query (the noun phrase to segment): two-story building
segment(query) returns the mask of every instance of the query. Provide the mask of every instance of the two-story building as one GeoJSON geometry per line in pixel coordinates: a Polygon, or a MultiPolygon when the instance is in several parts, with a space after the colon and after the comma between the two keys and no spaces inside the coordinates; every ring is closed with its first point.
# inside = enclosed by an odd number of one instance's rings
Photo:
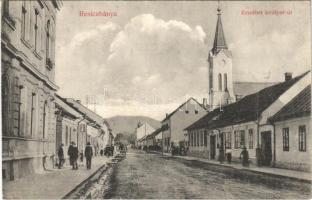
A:
{"type": "Polygon", "coordinates": [[[56,13],[60,10],[62,3],[58,0],[44,1],[40,0],[36,1],[16,1],[2,0],[2,8],[1,52],[2,108],[2,167],[3,177],[7,180],[12,180],[41,170],[45,167],[51,167],[53,163],[55,154],[55,125],[56,121],[55,117],[54,94],[58,88],[55,82],[55,39],[56,13]]]}
{"type": "Polygon", "coordinates": [[[138,148],[144,148],[142,147],[147,146],[147,142],[146,137],[151,134],[151,133],[155,131],[155,128],[154,128],[149,124],[145,122],[146,123],[143,123],[139,122],[137,126],[135,131],[136,133],[136,143],[138,148]]]}
{"type": "Polygon", "coordinates": [[[162,132],[163,144],[164,151],[167,152],[171,150],[172,145],[179,146],[184,146],[188,144],[187,137],[185,136],[186,132],[184,129],[202,117],[207,113],[206,108],[196,100],[194,98],[190,98],[169,114],[166,114],[166,116],[161,122],[163,128],[162,132]]]}

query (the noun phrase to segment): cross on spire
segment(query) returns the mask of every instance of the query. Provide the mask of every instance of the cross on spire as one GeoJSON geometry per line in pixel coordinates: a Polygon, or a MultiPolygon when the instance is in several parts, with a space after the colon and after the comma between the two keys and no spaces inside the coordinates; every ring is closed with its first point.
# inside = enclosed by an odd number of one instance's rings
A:
{"type": "Polygon", "coordinates": [[[218,0],[218,8],[217,9],[219,15],[221,11],[220,6],[220,0],[218,0]]]}
{"type": "Polygon", "coordinates": [[[226,42],[222,25],[221,16],[221,14],[220,1],[218,0],[218,5],[217,12],[218,17],[217,22],[215,36],[212,50],[213,54],[215,54],[220,51],[218,50],[224,49],[228,49],[226,42]]]}

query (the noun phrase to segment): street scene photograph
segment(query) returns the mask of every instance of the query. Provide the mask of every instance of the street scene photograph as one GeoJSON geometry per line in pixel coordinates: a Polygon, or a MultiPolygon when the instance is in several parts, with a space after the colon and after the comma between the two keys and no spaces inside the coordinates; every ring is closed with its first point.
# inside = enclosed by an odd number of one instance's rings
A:
{"type": "Polygon", "coordinates": [[[1,0],[1,59],[2,193],[2,199],[312,199],[311,70],[312,55],[311,26],[311,2],[307,0],[287,1],[236,0],[232,1],[213,0],[209,1],[159,1],[51,0],[1,0]]]}

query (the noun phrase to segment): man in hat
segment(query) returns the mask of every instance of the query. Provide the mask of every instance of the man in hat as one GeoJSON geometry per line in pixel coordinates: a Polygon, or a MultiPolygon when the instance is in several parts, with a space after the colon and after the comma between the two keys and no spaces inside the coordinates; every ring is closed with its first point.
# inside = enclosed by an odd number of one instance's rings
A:
{"type": "Polygon", "coordinates": [[[75,142],[73,144],[73,169],[77,170],[78,169],[78,165],[77,161],[79,156],[78,148],[75,142]]]}
{"type": "Polygon", "coordinates": [[[93,156],[93,152],[92,147],[90,143],[91,142],[88,142],[86,147],[85,148],[86,165],[88,170],[91,169],[91,161],[93,156]]]}
{"type": "Polygon", "coordinates": [[[63,165],[65,161],[64,156],[64,148],[63,150],[64,144],[62,143],[59,148],[58,151],[58,160],[59,158],[58,168],[60,169],[63,165]]]}
{"type": "Polygon", "coordinates": [[[68,149],[68,157],[69,155],[70,164],[72,167],[73,170],[74,168],[74,142],[72,141],[68,149]]]}
{"type": "Polygon", "coordinates": [[[248,168],[249,164],[249,155],[246,147],[244,146],[242,151],[240,155],[240,159],[242,159],[242,164],[243,166],[247,166],[248,168]]]}

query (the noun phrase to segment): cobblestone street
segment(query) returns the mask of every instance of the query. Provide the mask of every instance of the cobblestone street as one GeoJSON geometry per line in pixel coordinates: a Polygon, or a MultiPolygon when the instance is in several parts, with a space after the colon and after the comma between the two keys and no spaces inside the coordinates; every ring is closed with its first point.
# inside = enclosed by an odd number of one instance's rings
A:
{"type": "Polygon", "coordinates": [[[260,198],[264,199],[269,198],[311,198],[310,189],[311,185],[307,183],[302,183],[280,178],[274,178],[264,175],[254,175],[253,173],[239,174],[232,170],[224,170],[214,166],[202,166],[197,163],[191,163],[188,161],[179,161],[173,158],[167,157],[163,157],[157,154],[148,154],[136,151],[132,151],[128,154],[126,159],[118,163],[111,178],[110,189],[108,193],[103,197],[108,198],[200,198],[260,198]]]}

